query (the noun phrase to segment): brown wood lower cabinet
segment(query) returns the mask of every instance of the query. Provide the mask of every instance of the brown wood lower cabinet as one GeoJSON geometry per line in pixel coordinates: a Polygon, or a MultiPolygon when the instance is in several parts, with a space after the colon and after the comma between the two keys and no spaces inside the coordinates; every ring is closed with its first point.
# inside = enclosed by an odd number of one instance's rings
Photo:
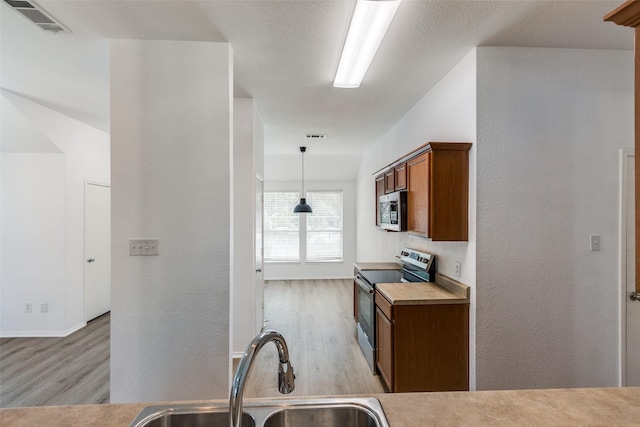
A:
{"type": "Polygon", "coordinates": [[[469,304],[396,305],[392,305],[381,293],[376,292],[376,364],[380,374],[390,392],[447,391],[469,390],[468,370],[469,348],[468,340],[469,304]]]}

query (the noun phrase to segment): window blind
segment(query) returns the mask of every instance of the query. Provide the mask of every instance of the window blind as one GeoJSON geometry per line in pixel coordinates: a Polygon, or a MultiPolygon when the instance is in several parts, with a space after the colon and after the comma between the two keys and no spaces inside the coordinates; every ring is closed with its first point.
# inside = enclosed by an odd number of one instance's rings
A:
{"type": "Polygon", "coordinates": [[[299,240],[299,214],[293,214],[293,208],[298,204],[299,194],[296,190],[296,192],[264,192],[264,261],[299,261],[300,257],[299,240]]]}
{"type": "Polygon", "coordinates": [[[306,258],[307,261],[342,261],[343,257],[343,195],[342,191],[307,191],[307,202],[312,208],[313,212],[306,215],[306,223],[307,227],[306,244],[307,249],[306,258]]]}

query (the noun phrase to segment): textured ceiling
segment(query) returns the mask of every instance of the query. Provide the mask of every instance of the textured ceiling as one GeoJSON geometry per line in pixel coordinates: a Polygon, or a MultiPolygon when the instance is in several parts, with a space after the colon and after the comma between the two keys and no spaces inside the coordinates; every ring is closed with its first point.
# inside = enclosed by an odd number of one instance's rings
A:
{"type": "MultiPolygon", "coordinates": [[[[73,32],[73,36],[91,39],[125,38],[229,41],[234,49],[236,96],[249,96],[255,99],[265,123],[266,154],[297,153],[300,145],[309,145],[309,154],[360,154],[383,134],[399,119],[445,74],[475,46],[518,46],[608,49],[633,49],[633,31],[602,21],[602,17],[622,1],[432,1],[404,0],[361,87],[357,89],[335,89],[332,82],[356,0],[226,1],[79,1],[39,0],[39,4],[73,32]],[[305,133],[325,133],[328,139],[306,143],[305,133]]],[[[66,111],[80,111],[83,105],[67,105],[66,111]]],[[[51,105],[60,105],[60,99],[43,99],[51,105]]],[[[46,95],[55,98],[55,91],[46,95]]]]}

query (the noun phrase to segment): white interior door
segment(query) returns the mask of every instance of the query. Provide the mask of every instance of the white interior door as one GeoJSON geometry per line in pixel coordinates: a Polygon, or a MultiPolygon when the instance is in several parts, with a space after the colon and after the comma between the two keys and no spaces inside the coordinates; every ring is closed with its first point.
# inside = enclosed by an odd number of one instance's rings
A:
{"type": "Polygon", "coordinates": [[[626,382],[626,386],[640,386],[640,301],[634,301],[630,299],[631,293],[635,291],[635,223],[634,156],[628,154],[625,158],[626,166],[626,265],[626,289],[624,295],[625,302],[624,307],[626,314],[625,330],[626,352],[625,360],[626,382]]]}
{"type": "Polygon", "coordinates": [[[263,180],[258,176],[256,176],[255,189],[255,277],[254,288],[256,316],[255,317],[256,323],[254,327],[256,335],[260,330],[264,321],[264,286],[263,263],[263,180]]]}
{"type": "Polygon", "coordinates": [[[110,186],[101,184],[85,183],[85,280],[84,284],[85,302],[85,322],[93,319],[109,311],[111,306],[111,211],[110,186]]]}

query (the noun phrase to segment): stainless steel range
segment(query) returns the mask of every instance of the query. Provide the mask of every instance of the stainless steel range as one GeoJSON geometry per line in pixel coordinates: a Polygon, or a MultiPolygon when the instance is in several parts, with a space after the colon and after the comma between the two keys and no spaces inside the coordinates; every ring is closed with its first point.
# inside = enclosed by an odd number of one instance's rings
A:
{"type": "Polygon", "coordinates": [[[404,247],[401,253],[400,258],[402,265],[402,270],[366,270],[360,271],[355,280],[358,285],[357,306],[357,324],[359,345],[373,373],[376,374],[375,359],[375,301],[374,297],[376,284],[380,283],[423,282],[435,281],[435,255],[428,254],[404,247]]]}

